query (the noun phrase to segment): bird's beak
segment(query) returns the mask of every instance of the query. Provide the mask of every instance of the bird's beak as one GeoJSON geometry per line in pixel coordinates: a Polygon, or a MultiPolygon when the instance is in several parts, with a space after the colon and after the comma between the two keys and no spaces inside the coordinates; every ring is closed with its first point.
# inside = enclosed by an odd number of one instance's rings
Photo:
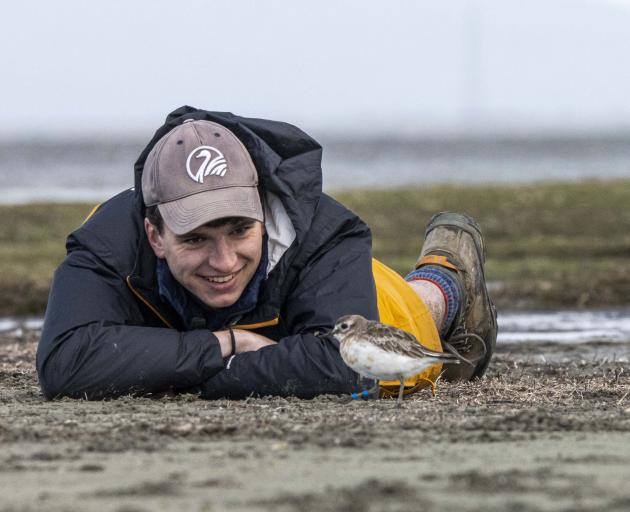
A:
{"type": "Polygon", "coordinates": [[[336,327],[327,333],[327,334],[335,338],[340,342],[338,335],[339,335],[339,332],[336,327]]]}

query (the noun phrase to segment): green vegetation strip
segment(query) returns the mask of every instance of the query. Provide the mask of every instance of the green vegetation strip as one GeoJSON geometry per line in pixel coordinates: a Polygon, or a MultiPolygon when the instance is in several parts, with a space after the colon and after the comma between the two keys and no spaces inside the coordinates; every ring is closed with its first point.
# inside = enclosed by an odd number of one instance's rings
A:
{"type": "MultiPolygon", "coordinates": [[[[499,307],[509,308],[618,306],[630,303],[630,181],[539,184],[523,186],[448,186],[377,190],[357,190],[334,193],[335,197],[361,216],[373,229],[374,255],[403,274],[412,268],[420,249],[425,225],[433,213],[445,210],[463,211],[475,217],[484,230],[487,252],[487,277],[492,283],[492,294],[499,307]]],[[[52,273],[65,255],[64,242],[66,235],[79,225],[92,208],[93,204],[31,204],[15,206],[0,206],[1,223],[0,232],[0,315],[41,315],[45,309],[52,273]]]]}

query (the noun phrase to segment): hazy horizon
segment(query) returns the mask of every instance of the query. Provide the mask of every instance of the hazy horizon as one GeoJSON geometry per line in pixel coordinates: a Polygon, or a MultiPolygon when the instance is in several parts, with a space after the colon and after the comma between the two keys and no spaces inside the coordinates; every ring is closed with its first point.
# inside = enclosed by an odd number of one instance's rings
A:
{"type": "Polygon", "coordinates": [[[630,0],[532,0],[526,3],[509,0],[455,0],[442,5],[427,1],[395,1],[384,6],[375,0],[309,4],[278,0],[191,1],[184,4],[146,0],[85,3],[78,0],[28,1],[5,5],[0,25],[3,104],[0,119],[0,135],[3,139],[131,136],[146,140],[169,112],[183,104],[290,122],[317,136],[348,134],[411,136],[426,134],[507,133],[630,133],[630,72],[624,64],[630,41],[630,0]]]}

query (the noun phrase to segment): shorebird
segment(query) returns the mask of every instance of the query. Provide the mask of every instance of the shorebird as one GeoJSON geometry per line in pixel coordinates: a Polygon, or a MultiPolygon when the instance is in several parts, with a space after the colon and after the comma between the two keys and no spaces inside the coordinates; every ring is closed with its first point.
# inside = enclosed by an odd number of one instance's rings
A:
{"type": "Polygon", "coordinates": [[[402,401],[405,378],[420,373],[429,366],[439,363],[458,363],[462,360],[470,364],[465,358],[448,353],[436,352],[425,347],[411,334],[398,328],[367,319],[359,315],[347,315],[338,319],[331,334],[340,341],[340,353],[345,363],[356,372],[365,377],[382,380],[400,380],[400,387],[398,396],[397,407],[402,401]]]}

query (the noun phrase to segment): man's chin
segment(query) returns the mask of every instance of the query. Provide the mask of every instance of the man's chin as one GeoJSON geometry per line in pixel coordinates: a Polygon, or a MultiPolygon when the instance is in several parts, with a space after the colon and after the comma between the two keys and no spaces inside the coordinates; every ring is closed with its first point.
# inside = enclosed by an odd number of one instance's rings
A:
{"type": "Polygon", "coordinates": [[[202,296],[196,295],[196,297],[202,304],[211,309],[220,309],[229,307],[235,304],[238,300],[238,296],[235,297],[231,294],[220,297],[215,296],[213,297],[202,296]]]}
{"type": "Polygon", "coordinates": [[[221,309],[229,307],[235,304],[237,300],[232,300],[230,301],[213,301],[212,303],[208,303],[206,302],[205,304],[212,309],[221,309]]]}
{"type": "Polygon", "coordinates": [[[228,307],[234,305],[238,300],[243,290],[241,288],[237,282],[234,282],[230,289],[224,290],[212,290],[210,286],[197,286],[197,293],[193,292],[193,294],[197,300],[207,307],[213,309],[219,309],[228,307]]]}

